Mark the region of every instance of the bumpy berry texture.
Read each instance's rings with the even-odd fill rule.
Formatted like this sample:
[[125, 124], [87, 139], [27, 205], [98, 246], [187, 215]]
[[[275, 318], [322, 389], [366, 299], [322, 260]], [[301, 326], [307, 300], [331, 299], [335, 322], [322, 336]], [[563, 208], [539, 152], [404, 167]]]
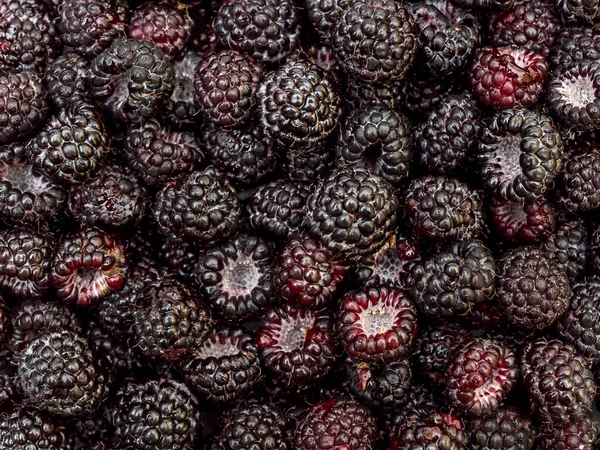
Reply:
[[366, 407], [351, 399], [342, 398], [328, 400], [313, 406], [299, 423], [295, 431], [293, 443], [295, 448], [299, 450], [309, 450], [322, 447], [318, 444], [323, 441], [328, 442], [333, 442], [350, 450], [367, 450], [374, 447], [377, 436], [377, 431], [374, 417]]
[[131, 447], [141, 450], [163, 449], [182, 450], [190, 448], [199, 439], [200, 425], [200, 414], [198, 410], [198, 401], [185, 385], [175, 380], [164, 378], [142, 382], [131, 381], [124, 383], [116, 394], [114, 414], [112, 419], [115, 429], [115, 442], [124, 447]]
[[224, 450], [250, 450], [257, 447], [275, 450], [288, 450], [288, 431], [289, 422], [285, 412], [280, 411], [277, 407], [264, 404], [253, 404], [239, 407], [229, 413], [227, 421], [221, 434], [217, 439], [217, 446]]
[[63, 44], [74, 49], [79, 53], [90, 59], [99, 54], [111, 44], [116, 38], [122, 38], [125, 34], [125, 23], [127, 19], [127, 10], [124, 3], [120, 0], [108, 0], [104, 1], [94, 0], [65, 0], [61, 5], [58, 26]]
[[570, 281], [572, 282], [584, 275], [587, 267], [587, 261], [589, 234], [587, 224], [581, 217], [571, 214], [560, 214], [557, 218], [556, 229], [541, 246], [546, 251], [554, 254], [559, 263], [565, 270]]
[[240, 234], [233, 238], [215, 247], [208, 249], [199, 256], [193, 269], [193, 279], [200, 292], [218, 314], [230, 321], [242, 321], [258, 317], [275, 300], [272, 279], [271, 267], [274, 254], [274, 245], [269, 241], [259, 237], [247, 234]]
[[18, 382], [25, 395], [39, 408], [59, 416], [76, 416], [93, 412], [108, 394], [108, 378], [101, 361], [96, 358], [86, 340], [78, 334], [71, 331], [62, 330], [42, 334], [30, 342], [20, 356], [18, 370]]
[[91, 93], [101, 104], [104, 110], [116, 120], [131, 122], [138, 122], [151, 118], [168, 99], [174, 89], [174, 73], [171, 59], [151, 42], [134, 39], [117, 39], [105, 50], [92, 60], [89, 79]]
[[532, 410], [541, 422], [551, 424], [557, 427], [564, 424], [574, 423], [585, 419], [591, 412], [592, 405], [595, 395], [594, 377], [585, 358], [578, 354], [575, 348], [558, 340], [548, 340], [540, 338], [525, 345], [522, 351], [520, 365], [521, 375], [532, 405]]
[[476, 158], [479, 165], [484, 188], [497, 197], [509, 201], [520, 202], [539, 199], [550, 188], [563, 167], [564, 145], [560, 134], [552, 120], [547, 116], [523, 109], [512, 109], [495, 114], [482, 128]]
[[467, 166], [472, 153], [476, 146], [480, 125], [479, 126], [480, 111], [475, 101], [470, 94], [448, 95], [442, 102], [430, 111], [425, 121], [414, 130], [414, 142], [416, 158], [420, 164], [433, 174], [450, 176], [455, 175]]
[[355, 167], [362, 167], [381, 177], [392, 184], [397, 185], [407, 177], [412, 159], [412, 138], [409, 121], [406, 117], [390, 108], [378, 105], [372, 105], [352, 111], [341, 125], [341, 130], [336, 139], [336, 153], [338, 166], [349, 165]]
[[336, 331], [338, 338], [349, 356], [358, 361], [381, 364], [395, 362], [410, 354], [411, 350], [415, 343], [418, 327], [416, 308], [403, 291], [395, 288], [380, 287], [353, 291], [346, 294], [342, 300], [337, 312]]
[[498, 262], [498, 268], [497, 293], [500, 305], [511, 323], [524, 328], [541, 329], [549, 326], [566, 311], [572, 293], [567, 275], [553, 255], [535, 247], [525, 246], [506, 251]]
[[312, 183], [329, 175], [334, 166], [334, 153], [330, 147], [328, 141], [317, 143], [314, 147], [307, 148], [291, 149], [288, 150], [284, 167], [291, 181], [303, 183]]
[[73, 437], [65, 427], [60, 425], [60, 419], [51, 418], [44, 413], [32, 408], [21, 406], [11, 410], [3, 412], [0, 416], [0, 449], [5, 450], [11, 449], [14, 450], [62, 449], [69, 450], [74, 449], [74, 441]]
[[214, 26], [224, 46], [240, 50], [260, 60], [267, 62], [278, 62], [284, 59], [299, 44], [299, 27], [300, 17], [295, 3], [290, 0], [277, 1], [273, 0], [226, 0], [221, 4], [214, 20]]
[[178, 129], [193, 129], [200, 118], [193, 98], [194, 90], [194, 79], [198, 64], [203, 60], [201, 56], [192, 50], [188, 50], [179, 60], [175, 61], [173, 65], [174, 75], [174, 89], [164, 108], [159, 114], [166, 124]]
[[343, 259], [335, 255], [317, 240], [307, 234], [301, 234], [287, 240], [275, 259], [272, 270], [275, 293], [296, 307], [318, 310], [329, 304], [345, 280], [350, 269], [348, 263]]
[[222, 126], [237, 126], [247, 121], [253, 115], [257, 102], [257, 91], [265, 76], [265, 70], [261, 63], [250, 57], [233, 50], [224, 50], [199, 63], [194, 78], [194, 99], [199, 110], [207, 120]]
[[54, 242], [51, 236], [42, 233], [14, 228], [7, 230], [0, 231], [0, 287], [14, 297], [24, 299], [38, 299], [48, 292], [51, 286], [51, 271]]
[[315, 235], [333, 252], [353, 257], [371, 254], [383, 246], [386, 241], [392, 236], [396, 221], [397, 199], [391, 186], [388, 182], [364, 169], [345, 168], [336, 171], [327, 178], [317, 183], [307, 202], [307, 216], [311, 233]]
[[411, 17], [405, 8], [396, 2], [389, 0], [351, 0], [347, 6], [343, 8], [334, 24], [332, 32], [332, 48], [340, 66], [353, 77], [372, 83], [383, 84], [400, 80], [406, 73], [412, 64], [418, 45], [418, 38]]
[[227, 239], [237, 231], [239, 225], [240, 205], [237, 193], [227, 180], [220, 178], [211, 167], [202, 171], [193, 172], [185, 177], [170, 182], [164, 185], [157, 195], [152, 212], [159, 229], [162, 234], [175, 240], [186, 240], [195, 241], [205, 247]]
[[548, 75], [548, 69], [546, 60], [544, 56], [522, 48], [505, 46], [503, 47], [483, 47], [475, 51], [474, 61], [470, 73], [470, 78], [471, 87], [477, 98], [486, 105], [499, 109], [533, 106], [539, 99], [543, 91]]
[[90, 62], [86, 58], [79, 54], [74, 52], [68, 52], [55, 59], [47, 65], [45, 72], [49, 97], [56, 106], [61, 108], [67, 105], [82, 102], [90, 102], [91, 98], [88, 88], [86, 76], [90, 66]]
[[568, 23], [594, 24], [600, 21], [600, 3], [596, 0], [557, 0], [557, 6], [564, 21]]
[[414, 236], [436, 242], [459, 240], [468, 240], [477, 237], [481, 231], [483, 215], [480, 193], [457, 179], [440, 176], [426, 175], [411, 182], [406, 191], [404, 203], [404, 213], [407, 226]]
[[495, 279], [496, 265], [491, 251], [484, 246], [482, 242], [474, 240], [459, 242], [449, 245], [430, 258], [415, 261], [410, 267], [406, 282], [411, 296], [422, 314], [433, 320], [443, 320], [467, 314], [477, 304], [491, 299], [495, 292]]
[[480, 418], [472, 418], [466, 423], [466, 427], [469, 443], [467, 448], [472, 449], [501, 450], [501, 449], [516, 450], [531, 450], [536, 439], [537, 431], [533, 425], [531, 419], [527, 416], [522, 414], [515, 408], [511, 406], [506, 406], [499, 409], [493, 414]]
[[587, 418], [575, 423], [552, 427], [541, 427], [541, 435], [538, 439], [538, 448], [541, 450], [568, 450], [576, 448], [585, 449], [591, 449], [598, 439], [598, 423], [591, 418]]
[[81, 307], [85, 307], [114, 291], [122, 287], [127, 273], [126, 256], [123, 246], [116, 242], [114, 238], [97, 228], [83, 228], [71, 234], [64, 235], [58, 243], [52, 264], [51, 277], [58, 295], [63, 299], [74, 303]]
[[171, 179], [177, 179], [191, 172], [203, 159], [203, 154], [199, 143], [193, 133], [173, 130], [160, 124], [157, 119], [151, 119], [140, 125], [128, 128], [124, 143], [125, 157], [130, 167], [144, 183], [151, 186], [160, 185]]
[[567, 66], [573, 63], [584, 61], [595, 61], [600, 59], [600, 36], [596, 27], [575, 26], [571, 27], [563, 27], [558, 34], [555, 44], [550, 55], [549, 60], [551, 67], [556, 68], [563, 66]]
[[324, 376], [330, 371], [336, 359], [336, 344], [333, 331], [333, 319], [331, 314], [325, 310], [320, 312], [307, 310], [295, 309], [288, 305], [267, 310], [259, 328], [256, 337], [256, 343], [260, 353], [261, 359], [266, 368], [287, 385], [307, 385]]
[[506, 202], [492, 198], [489, 203], [489, 209], [491, 221], [496, 231], [507, 241], [519, 243], [527, 243], [538, 242], [546, 238], [551, 235], [555, 228], [556, 216], [555, 209], [545, 196], [535, 201], [526, 201], [522, 204], [517, 202]]
[[262, 125], [266, 133], [283, 146], [307, 147], [325, 139], [335, 130], [340, 114], [340, 99], [334, 81], [330, 75], [318, 66], [308, 61], [298, 60], [285, 63], [277, 70], [270, 72], [265, 78], [258, 91], [259, 113]]
[[449, 414], [436, 412], [422, 419], [416, 419], [410, 418], [404, 422], [400, 423], [395, 430], [390, 440], [390, 450], [398, 450], [427, 449], [432, 448], [453, 450], [463, 449], [467, 443], [467, 437], [461, 420]]
[[253, 390], [261, 377], [258, 350], [253, 337], [241, 329], [227, 326], [221, 326], [211, 332], [200, 348], [193, 354], [191, 359], [181, 362], [177, 368], [186, 384], [197, 394], [199, 398], [214, 403], [223, 403], [238, 400]]
[[558, 202], [560, 206], [568, 211], [575, 212], [582, 212], [595, 210], [600, 208], [600, 149], [596, 148], [588, 148], [590, 149], [575, 150], [566, 155], [563, 170], [559, 176]]

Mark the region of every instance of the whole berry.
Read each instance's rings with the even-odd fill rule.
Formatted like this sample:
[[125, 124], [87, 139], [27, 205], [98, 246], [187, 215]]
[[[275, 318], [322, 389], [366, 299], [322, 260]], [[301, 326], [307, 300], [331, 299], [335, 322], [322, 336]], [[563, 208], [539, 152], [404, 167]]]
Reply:
[[19, 357], [18, 376], [19, 383], [24, 393], [38, 408], [59, 416], [76, 416], [93, 412], [108, 394], [108, 378], [101, 361], [96, 358], [85, 338], [71, 331], [63, 330], [45, 333], [30, 342]]
[[495, 413], [484, 417], [478, 417], [469, 419], [466, 424], [466, 428], [469, 442], [467, 448], [472, 449], [499, 450], [531, 450], [536, 440], [537, 431], [533, 425], [531, 419], [526, 415], [518, 411], [515, 407], [509, 406], [504, 406], [495, 411]]
[[516, 355], [508, 348], [491, 340], [485, 339], [477, 339], [467, 343], [455, 352], [448, 365], [445, 380], [445, 395], [452, 407], [471, 416], [486, 416], [495, 412], [514, 387], [518, 377], [518, 368]]
[[5, 450], [33, 450], [52, 449], [71, 450], [75, 448], [74, 438], [66, 428], [62, 425], [60, 419], [53, 418], [38, 410], [30, 407], [22, 406], [7, 411], [3, 411], [0, 415], [0, 449]]
[[382, 105], [374, 105], [351, 111], [341, 125], [341, 130], [337, 136], [335, 148], [338, 166], [348, 165], [355, 167], [362, 167], [381, 177], [393, 185], [397, 185], [407, 177], [412, 159], [412, 138], [409, 121], [404, 115]]
[[484, 104], [499, 109], [533, 106], [539, 99], [543, 92], [548, 75], [548, 69], [546, 60], [544, 56], [520, 47], [502, 46], [504, 47], [481, 47], [475, 51], [474, 61], [470, 71], [469, 78], [472, 90], [478, 99]]
[[421, 419], [409, 418], [397, 426], [390, 439], [390, 450], [437, 449], [459, 450], [465, 448], [467, 442], [467, 438], [462, 421], [450, 414], [435, 412], [426, 417]]
[[257, 91], [265, 76], [265, 70], [260, 62], [235, 50], [224, 50], [199, 63], [194, 78], [194, 97], [196, 105], [206, 119], [218, 125], [230, 127], [239, 125], [248, 121], [253, 114], [257, 103]]
[[259, 112], [261, 123], [266, 133], [279, 144], [285, 146], [307, 147], [325, 139], [334, 131], [341, 113], [340, 108], [340, 99], [333, 79], [328, 73], [315, 64], [301, 59], [284, 63], [276, 70], [269, 73], [265, 78], [258, 91]]
[[437, 242], [442, 242], [456, 240], [466, 240], [475, 238], [481, 231], [483, 216], [480, 193], [457, 179], [440, 176], [426, 175], [412, 181], [406, 191], [404, 203], [404, 211], [408, 228], [415, 237]]
[[570, 287], [568, 277], [553, 255], [535, 247], [523, 246], [505, 252], [498, 262], [497, 292], [500, 305], [511, 323], [524, 328], [541, 329], [549, 326], [567, 310], [572, 291]]
[[395, 362], [409, 355], [416, 339], [418, 327], [416, 308], [401, 289], [382, 287], [352, 291], [344, 295], [337, 312], [335, 329], [339, 339], [348, 355], [358, 361], [378, 364]]
[[415, 31], [412, 20], [406, 9], [398, 3], [391, 0], [351, 0], [343, 8], [334, 24], [332, 32], [332, 48], [340, 66], [352, 77], [358, 78], [367, 82], [381, 84], [392, 83], [404, 77], [412, 63], [418, 46], [418, 38]]
[[553, 187], [553, 183], [563, 167], [564, 145], [560, 134], [552, 120], [547, 116], [523, 109], [511, 109], [497, 113], [482, 126], [476, 159], [479, 166], [484, 188], [499, 199], [521, 203], [525, 200], [536, 200]]
[[308, 450], [321, 447], [319, 442], [333, 442], [349, 450], [367, 450], [374, 447], [377, 436], [377, 430], [374, 417], [366, 407], [351, 399], [342, 398], [340, 399], [329, 399], [312, 407], [299, 423], [294, 434], [294, 448], [298, 450]]
[[595, 210], [600, 208], [600, 149], [596, 148], [575, 150], [566, 155], [563, 169], [559, 176], [558, 203], [563, 209], [572, 212], [582, 212]]
[[287, 433], [289, 421], [285, 413], [275, 406], [264, 404], [253, 404], [246, 406], [240, 406], [236, 408], [227, 415], [227, 420], [221, 434], [217, 439], [218, 448], [225, 450], [250, 450], [256, 448], [268, 448], [274, 450], [287, 450], [289, 438]]
[[66, 234], [60, 239], [53, 259], [51, 276], [57, 293], [60, 298], [74, 303], [78, 306], [86, 307], [107, 295], [112, 291], [119, 290], [123, 285], [127, 271], [126, 258], [123, 246], [116, 242], [113, 237], [97, 228], [82, 228], [73, 233]]
[[310, 232], [319, 238], [331, 251], [351, 257], [361, 256], [371, 254], [383, 246], [392, 235], [396, 225], [397, 201], [394, 191], [388, 182], [364, 169], [347, 167], [336, 171], [327, 178], [317, 183], [307, 202], [307, 215]]

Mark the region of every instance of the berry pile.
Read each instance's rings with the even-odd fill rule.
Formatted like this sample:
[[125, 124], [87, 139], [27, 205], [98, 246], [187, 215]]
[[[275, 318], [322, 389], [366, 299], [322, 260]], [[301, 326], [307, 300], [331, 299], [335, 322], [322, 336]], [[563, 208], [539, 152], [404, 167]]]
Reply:
[[0, 0], [0, 450], [600, 450], [600, 423], [596, 395], [600, 385], [600, 0]]

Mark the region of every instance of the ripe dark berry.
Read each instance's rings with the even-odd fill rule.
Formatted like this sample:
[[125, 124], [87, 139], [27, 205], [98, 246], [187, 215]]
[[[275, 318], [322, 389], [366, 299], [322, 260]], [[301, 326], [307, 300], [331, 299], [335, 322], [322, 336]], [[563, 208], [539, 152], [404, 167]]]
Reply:
[[70, 450], [75, 448], [74, 443], [74, 438], [62, 423], [61, 419], [53, 418], [46, 414], [30, 407], [20, 406], [4, 412], [0, 415], [0, 449], [4, 450], [57, 449], [61, 449]]
[[541, 244], [542, 248], [546, 251], [554, 254], [559, 263], [565, 270], [571, 282], [580, 278], [586, 272], [588, 257], [588, 248], [589, 234], [586, 222], [581, 217], [571, 214], [559, 214], [556, 224], [556, 228], [546, 241]]
[[483, 417], [473, 418], [467, 421], [466, 426], [469, 442], [468, 449], [505, 450], [531, 450], [536, 440], [537, 432], [529, 417], [521, 413], [515, 408], [511, 406], [506, 406], [499, 409], [493, 414]]
[[537, 440], [539, 450], [559, 450], [586, 449], [598, 448], [592, 447], [595, 442], [597, 444], [599, 428], [598, 424], [594, 419], [590, 417], [571, 424], [566, 424], [559, 426], [548, 426], [540, 428], [540, 436]]
[[566, 155], [563, 170], [559, 176], [558, 203], [562, 208], [568, 211], [574, 212], [595, 210], [600, 208], [600, 149], [596, 148], [575, 150]]
[[77, 53], [73, 52], [67, 52], [54, 60], [47, 65], [45, 73], [49, 96], [55, 105], [60, 108], [81, 102], [85, 102], [89, 103], [91, 99], [87, 83], [87, 74], [89, 70], [90, 64], [89, 60]]
[[410, 418], [398, 425], [390, 439], [390, 450], [437, 449], [445, 449], [454, 450], [465, 448], [467, 441], [467, 437], [461, 420], [449, 414], [436, 412], [422, 419], [416, 419]]
[[491, 198], [489, 210], [492, 222], [496, 230], [505, 240], [520, 243], [529, 243], [541, 241], [551, 235], [555, 228], [556, 214], [554, 207], [545, 196], [535, 201], [527, 201], [523, 204], [515, 202], [508, 202]]

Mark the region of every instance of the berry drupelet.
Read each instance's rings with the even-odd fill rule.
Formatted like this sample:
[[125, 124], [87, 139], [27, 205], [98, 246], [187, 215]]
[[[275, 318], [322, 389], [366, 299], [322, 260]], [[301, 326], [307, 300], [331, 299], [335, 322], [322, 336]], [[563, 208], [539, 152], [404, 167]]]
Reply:
[[560, 213], [557, 218], [555, 230], [541, 245], [542, 249], [546, 251], [554, 254], [559, 263], [565, 270], [571, 282], [575, 281], [582, 277], [586, 271], [588, 259], [588, 251], [589, 233], [587, 224], [583, 218], [573, 214], [568, 214]]
[[440, 449], [457, 450], [465, 448], [467, 444], [467, 438], [462, 421], [449, 414], [436, 412], [422, 419], [416, 419], [410, 418], [398, 425], [390, 439], [390, 450], [436, 449]]
[[0, 450], [35, 450], [48, 449], [75, 450], [74, 438], [71, 434], [61, 423], [60, 419], [54, 418], [42, 412], [27, 406], [20, 406], [7, 411], [3, 411], [0, 415]]
[[600, 208], [600, 148], [582, 148], [584, 149], [574, 150], [566, 155], [563, 169], [559, 176], [558, 199], [558, 205], [565, 210], [572, 212], [583, 212], [596, 210]]
[[555, 229], [556, 213], [554, 206], [549, 202], [547, 197], [544, 196], [534, 201], [525, 201], [524, 203], [514, 202], [508, 202], [492, 198], [490, 199], [489, 206], [490, 219], [495, 229], [502, 237], [505, 241], [520, 243], [530, 243], [542, 241], [550, 236]]
[[585, 61], [595, 61], [600, 60], [600, 35], [598, 27], [576, 26], [570, 27], [563, 27], [558, 34], [555, 44], [549, 57], [550, 66], [554, 69], [564, 66], [568, 66], [574, 63]]
[[529, 417], [511, 406], [503, 406], [492, 414], [484, 417], [470, 418], [466, 424], [466, 429], [468, 437], [467, 449], [504, 450], [531, 450], [538, 434]]
[[594, 444], [597, 444], [599, 428], [598, 423], [593, 418], [589, 417], [575, 423], [566, 424], [558, 426], [549, 426], [540, 428], [540, 436], [537, 440], [538, 450], [574, 450], [572, 449], [592, 450]]
[[91, 103], [91, 98], [87, 83], [87, 76], [90, 66], [90, 62], [85, 57], [78, 53], [74, 52], [67, 52], [50, 62], [47, 66], [45, 71], [46, 81], [49, 96], [55, 106], [60, 108], [82, 102]]

